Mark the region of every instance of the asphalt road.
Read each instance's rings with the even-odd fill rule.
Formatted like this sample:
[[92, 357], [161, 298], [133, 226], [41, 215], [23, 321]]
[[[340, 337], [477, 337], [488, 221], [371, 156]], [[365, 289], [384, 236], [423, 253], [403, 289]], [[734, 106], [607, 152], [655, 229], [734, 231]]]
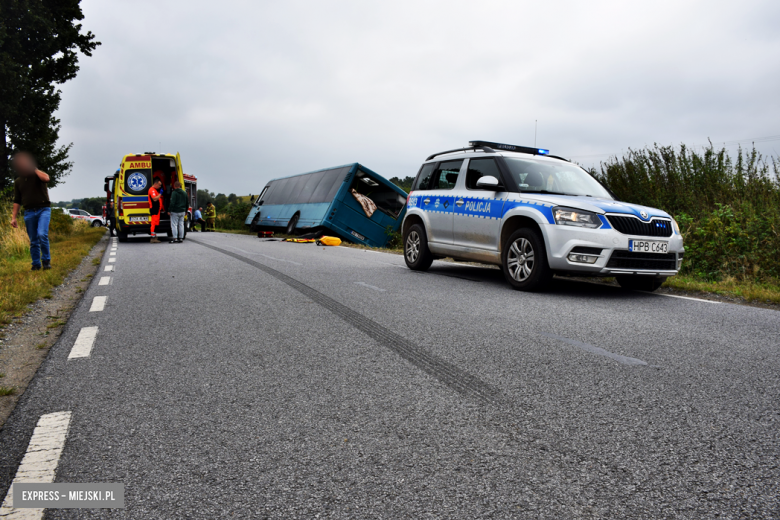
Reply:
[[[436, 261], [427, 274], [408, 271], [401, 256], [351, 249], [264, 241], [249, 235], [192, 234], [183, 245], [150, 244], [142, 238], [118, 245], [115, 263], [108, 257], [59, 340], [0, 435], [0, 493], [5, 494], [41, 414], [72, 411], [68, 436], [57, 469], [56, 482], [124, 482], [126, 510], [46, 510], [49, 518], [780, 518], [780, 314], [774, 310], [674, 298], [573, 281], [560, 281], [544, 294], [511, 291], [498, 270]], [[97, 326], [98, 331], [90, 357], [67, 359], [82, 328]], [[104, 310], [89, 312], [95, 296], [107, 296]]]

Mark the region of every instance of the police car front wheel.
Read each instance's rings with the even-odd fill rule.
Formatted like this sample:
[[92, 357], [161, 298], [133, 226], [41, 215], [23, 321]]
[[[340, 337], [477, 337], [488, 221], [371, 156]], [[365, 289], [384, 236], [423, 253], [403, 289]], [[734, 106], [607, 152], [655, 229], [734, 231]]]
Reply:
[[405, 261], [408, 267], [413, 270], [427, 270], [433, 262], [433, 256], [428, 248], [427, 239], [423, 227], [419, 224], [414, 224], [409, 229], [406, 234], [404, 241], [404, 253]]
[[514, 289], [530, 291], [543, 288], [552, 277], [552, 272], [549, 267], [543, 241], [537, 232], [531, 229], [525, 228], [515, 231], [505, 243], [502, 252], [502, 269], [507, 280]]

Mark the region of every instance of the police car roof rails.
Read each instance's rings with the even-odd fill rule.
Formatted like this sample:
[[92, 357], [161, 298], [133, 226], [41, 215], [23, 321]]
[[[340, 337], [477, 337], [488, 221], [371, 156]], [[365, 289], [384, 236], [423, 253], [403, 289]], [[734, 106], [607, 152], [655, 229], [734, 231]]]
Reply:
[[426, 161], [430, 160], [438, 156], [456, 152], [464, 151], [468, 151], [477, 149], [481, 149], [488, 153], [495, 153], [495, 150], [487, 146], [475, 146], [471, 146], [462, 148], [454, 149], [436, 153], [429, 156]]

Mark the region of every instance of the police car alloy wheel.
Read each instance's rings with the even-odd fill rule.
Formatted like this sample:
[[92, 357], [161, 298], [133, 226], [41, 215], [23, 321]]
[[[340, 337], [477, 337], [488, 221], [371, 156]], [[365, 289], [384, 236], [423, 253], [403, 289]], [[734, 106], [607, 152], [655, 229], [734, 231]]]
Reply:
[[502, 252], [502, 269], [507, 280], [513, 288], [520, 290], [534, 290], [543, 288], [552, 277], [552, 273], [548, 266], [545, 247], [542, 240], [534, 230], [525, 228], [514, 232], [507, 241]]
[[530, 242], [525, 238], [521, 237], [510, 246], [507, 258], [507, 268], [510, 274], [515, 281], [522, 282], [526, 280], [532, 273], [535, 261], [533, 248]]
[[433, 262], [433, 257], [428, 247], [425, 232], [421, 225], [415, 223], [407, 232], [404, 242], [404, 255], [405, 261], [408, 267], [413, 270], [427, 270]]

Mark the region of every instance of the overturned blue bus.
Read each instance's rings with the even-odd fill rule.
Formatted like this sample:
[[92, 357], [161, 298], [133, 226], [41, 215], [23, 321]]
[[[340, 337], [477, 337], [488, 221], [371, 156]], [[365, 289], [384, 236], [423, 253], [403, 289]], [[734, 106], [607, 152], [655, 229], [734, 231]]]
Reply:
[[290, 234], [300, 231], [314, 232], [319, 231], [335, 235], [352, 242], [374, 247], [384, 247], [390, 238], [389, 231], [398, 231], [403, 220], [406, 205], [407, 193], [383, 177], [358, 163], [353, 163], [269, 181], [256, 200], [245, 222], [253, 230], [283, 230]]

